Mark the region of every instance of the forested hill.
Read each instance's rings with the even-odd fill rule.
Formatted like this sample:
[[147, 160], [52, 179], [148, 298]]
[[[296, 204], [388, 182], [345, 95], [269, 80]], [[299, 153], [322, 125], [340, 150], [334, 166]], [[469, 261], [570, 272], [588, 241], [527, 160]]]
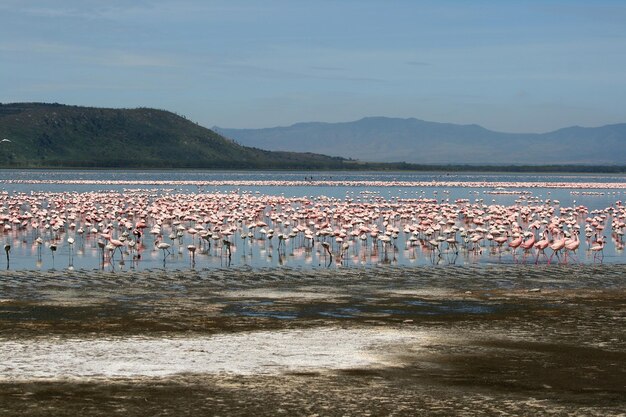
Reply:
[[242, 146], [210, 130], [171, 112], [148, 108], [126, 109], [93, 108], [55, 104], [32, 103], [0, 104], [0, 166], [29, 168], [48, 167], [96, 167], [149, 168], [290, 169], [342, 169], [348, 160], [309, 153], [273, 152]]

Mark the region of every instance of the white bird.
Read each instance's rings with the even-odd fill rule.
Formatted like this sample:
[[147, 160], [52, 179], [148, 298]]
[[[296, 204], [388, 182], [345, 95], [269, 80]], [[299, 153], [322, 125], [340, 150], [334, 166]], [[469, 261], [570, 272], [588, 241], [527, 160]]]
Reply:
[[[156, 240], [155, 243], [156, 248], [162, 250], [164, 255], [163, 260], [165, 262], [166, 257], [170, 255], [171, 255], [171, 253], [168, 249], [172, 246], [170, 244]], [[166, 254], [167, 251], [167, 256]]]
[[0, 142], [10, 142], [12, 141], [6, 138], [3, 138]]

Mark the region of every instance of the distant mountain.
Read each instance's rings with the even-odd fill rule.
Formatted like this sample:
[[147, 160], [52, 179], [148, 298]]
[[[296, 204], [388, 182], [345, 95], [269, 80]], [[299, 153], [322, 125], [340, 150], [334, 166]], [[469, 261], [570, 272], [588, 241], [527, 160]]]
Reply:
[[291, 126], [260, 129], [232, 129], [213, 127], [215, 131], [245, 146], [253, 146], [271, 150], [320, 153], [371, 162], [404, 162], [416, 164], [559, 165], [579, 164], [592, 165], [626, 165], [626, 124], [609, 125], [595, 128], [571, 127], [543, 134], [515, 134], [492, 131], [477, 125], [464, 125], [430, 122], [411, 118], [407, 119], [378, 117], [368, 117], [354, 122], [338, 123], [299, 123]]
[[343, 159], [319, 155], [288, 152], [273, 152], [242, 146], [186, 119], [171, 112], [147, 108], [131, 109], [109, 109], [38, 103], [16, 103], [12, 104], [0, 104], [0, 167], [109, 167], [132, 168], [225, 168], [342, 169], [345, 163]]

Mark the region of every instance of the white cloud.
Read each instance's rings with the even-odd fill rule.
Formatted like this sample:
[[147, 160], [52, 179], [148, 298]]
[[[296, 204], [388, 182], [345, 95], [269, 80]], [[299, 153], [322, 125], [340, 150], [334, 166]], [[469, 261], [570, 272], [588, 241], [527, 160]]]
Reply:
[[180, 59], [176, 57], [165, 54], [156, 53], [152, 54], [147, 53], [135, 52], [130, 50], [108, 49], [102, 49], [57, 42], [23, 41], [21, 42], [0, 42], [0, 51], [11, 53], [20, 53], [24, 52], [30, 54], [54, 56], [62, 56], [65, 61], [75, 60], [87, 63], [94, 63], [100, 65], [123, 67], [157, 67], [168, 68], [180, 66]]
[[124, 67], [177, 67], [178, 65], [175, 59], [165, 56], [136, 53], [127, 51], [111, 50], [93, 55], [89, 58], [104, 65]]

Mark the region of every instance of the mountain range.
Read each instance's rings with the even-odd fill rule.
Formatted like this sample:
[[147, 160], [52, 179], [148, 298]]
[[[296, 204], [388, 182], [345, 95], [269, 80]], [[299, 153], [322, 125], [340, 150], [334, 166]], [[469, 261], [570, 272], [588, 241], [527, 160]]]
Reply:
[[514, 134], [491, 131], [476, 125], [461, 125], [429, 122], [416, 119], [373, 117], [345, 123], [300, 123], [292, 126], [263, 129], [209, 129], [169, 111], [147, 108], [125, 109], [88, 107], [41, 103], [0, 104], [0, 167], [31, 168], [72, 167], [117, 168], [276, 169], [322, 169], [345, 170], [363, 169], [466, 170], [508, 170], [529, 171], [541, 166], [544, 171], [586, 171], [624, 172], [626, 162], [626, 123], [593, 128], [572, 127], [542, 134]]
[[357, 121], [340, 123], [324, 123], [320, 122], [298, 123], [291, 126], [259, 129], [234, 129], [213, 127], [214, 131], [243, 145], [278, 151], [307, 152], [320, 153], [363, 161], [378, 162], [405, 162], [411, 164], [470, 164], [495, 165], [625, 165], [626, 159], [626, 124], [616, 124], [590, 128], [574, 126], [546, 133], [506, 133], [489, 130], [475, 124], [469, 125], [430, 122], [412, 118], [367, 117]]

